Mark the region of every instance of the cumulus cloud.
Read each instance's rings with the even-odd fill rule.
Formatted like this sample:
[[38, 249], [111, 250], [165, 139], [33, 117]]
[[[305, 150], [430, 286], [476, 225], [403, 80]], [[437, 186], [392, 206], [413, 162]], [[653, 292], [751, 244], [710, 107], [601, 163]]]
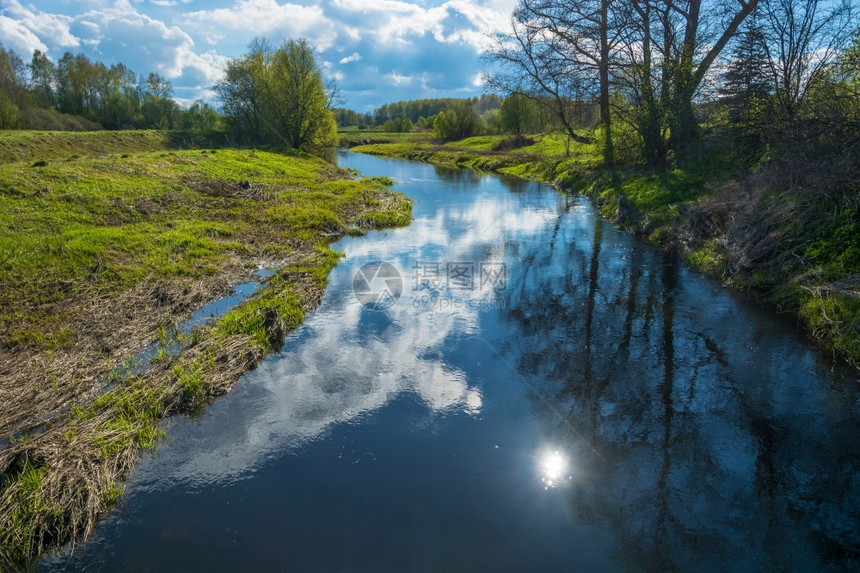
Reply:
[[[485, 31], [507, 27], [512, 3], [508, 2], [494, 3], [480, 2], [473, 0], [452, 0], [439, 5], [426, 7], [422, 5], [396, 0], [333, 0], [332, 5], [344, 19], [351, 21], [363, 29], [378, 42], [408, 42], [413, 38], [429, 35], [441, 44], [466, 44], [479, 51], [486, 47]], [[501, 9], [493, 4], [510, 5], [510, 9]]]
[[31, 31], [22, 25], [17, 21], [0, 14], [0, 40], [5, 48], [13, 50], [21, 57], [26, 60], [29, 55], [35, 50], [47, 51], [47, 46]]
[[211, 44], [217, 44], [231, 34], [238, 34], [249, 40], [256, 36], [277, 36], [270, 39], [277, 43], [289, 37], [305, 37], [319, 49], [324, 50], [332, 46], [338, 36], [331, 22], [326, 16], [321, 6], [313, 4], [306, 6], [289, 3], [280, 3], [275, 0], [240, 0], [230, 7], [196, 11], [186, 14], [183, 19], [185, 25], [189, 30], [202, 34]]
[[120, 61], [139, 73], [156, 71], [173, 80], [175, 87], [191, 100], [220, 79], [227, 59], [243, 54], [252, 38], [262, 36], [277, 44], [288, 38], [305, 37], [327, 63], [325, 74], [338, 80], [350, 107], [367, 109], [392, 100], [475, 94], [481, 89], [474, 79], [481, 73], [477, 57], [486, 47], [486, 31], [506, 29], [515, 0], [321, 0], [224, 0], [212, 7], [186, 0], [130, 0], [42, 3], [40, 9], [20, 0], [0, 0], [0, 36], [5, 44], [27, 57], [35, 48], [44, 51], [57, 60], [67, 50], [78, 51], [109, 64]]
[[22, 27], [36, 37], [49, 39], [50, 43], [55, 46], [70, 48], [79, 46], [79, 40], [70, 31], [69, 25], [74, 19], [68, 16], [39, 12], [24, 7], [16, 0], [3, 0], [2, 5], [4, 11]]
[[80, 17], [75, 27], [81, 36], [85, 36], [99, 59], [121, 61], [139, 73], [154, 71], [163, 75], [180, 88], [200, 90], [210, 87], [221, 75], [227, 58], [212, 51], [200, 54], [195, 49], [195, 43], [189, 34], [177, 26], [171, 26], [139, 12], [127, 2], [123, 0], [106, 9], [89, 11]]

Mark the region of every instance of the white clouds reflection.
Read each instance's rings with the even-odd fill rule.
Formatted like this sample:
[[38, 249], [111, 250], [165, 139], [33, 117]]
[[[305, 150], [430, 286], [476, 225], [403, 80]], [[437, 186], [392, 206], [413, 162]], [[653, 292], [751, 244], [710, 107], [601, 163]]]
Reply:
[[[483, 406], [482, 380], [469, 380], [463, 371], [445, 361], [446, 351], [460, 338], [480, 335], [479, 302], [497, 295], [490, 289], [450, 291], [447, 295], [471, 303], [436, 307], [415, 307], [413, 300], [427, 291], [414, 290], [413, 270], [416, 260], [457, 261], [505, 261], [504, 239], [510, 235], [531, 233], [547, 225], [556, 214], [554, 203], [545, 207], [524, 207], [518, 195], [503, 192], [498, 179], [479, 180], [474, 200], [460, 193], [453, 202], [416, 208], [416, 219], [410, 227], [346, 240], [334, 246], [346, 253], [345, 261], [333, 271], [325, 301], [286, 345], [284, 355], [266, 362], [240, 382], [242, 397], [220, 399], [193, 432], [194, 447], [186, 449], [183, 460], [163, 459], [168, 479], [208, 482], [239, 478], [271, 453], [292, 449], [325, 434], [331, 426], [358, 420], [404, 393], [413, 393], [433, 415], [463, 414], [479, 415]], [[362, 264], [374, 260], [388, 261], [403, 273], [404, 291], [399, 302], [383, 313], [363, 308], [351, 293], [352, 277]]]

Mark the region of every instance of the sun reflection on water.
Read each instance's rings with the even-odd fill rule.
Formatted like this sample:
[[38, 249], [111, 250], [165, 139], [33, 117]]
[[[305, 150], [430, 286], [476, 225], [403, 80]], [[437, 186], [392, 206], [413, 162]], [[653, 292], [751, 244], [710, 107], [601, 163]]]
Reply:
[[550, 451], [549, 450], [542, 452], [539, 456], [538, 469], [546, 489], [555, 488], [572, 478], [568, 475], [569, 467], [569, 462], [565, 455], [557, 450]]

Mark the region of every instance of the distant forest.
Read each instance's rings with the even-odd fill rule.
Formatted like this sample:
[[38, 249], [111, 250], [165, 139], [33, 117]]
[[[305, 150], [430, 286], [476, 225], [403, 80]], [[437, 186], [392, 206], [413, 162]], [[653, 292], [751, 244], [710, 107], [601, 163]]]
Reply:
[[172, 83], [157, 73], [139, 75], [120, 62], [107, 66], [84, 55], [67, 52], [55, 63], [37, 49], [27, 64], [13, 51], [5, 48], [0, 43], [0, 129], [67, 130], [79, 131], [105, 129], [217, 129], [221, 117], [209, 104], [199, 101], [184, 109], [173, 98]]
[[484, 96], [465, 99], [449, 98], [424, 99], [385, 104], [371, 112], [361, 113], [342, 108], [334, 110], [338, 125], [342, 127], [359, 126], [374, 127], [383, 125], [387, 122], [401, 118], [409, 119], [412, 124], [425, 124], [428, 119], [432, 128], [432, 119], [441, 111], [457, 107], [466, 103], [472, 107], [477, 115], [482, 115], [488, 111], [500, 108], [503, 98], [495, 94], [485, 94]]

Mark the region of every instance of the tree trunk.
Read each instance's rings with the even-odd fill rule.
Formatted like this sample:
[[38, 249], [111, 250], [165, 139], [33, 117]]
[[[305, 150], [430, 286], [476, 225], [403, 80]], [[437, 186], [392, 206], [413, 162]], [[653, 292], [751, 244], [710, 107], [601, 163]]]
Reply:
[[609, 0], [601, 0], [600, 7], [600, 120], [603, 125], [603, 165], [608, 169], [613, 170], [615, 166], [615, 148], [612, 138], [612, 118], [609, 97]]
[[643, 60], [640, 77], [642, 97], [639, 124], [639, 128], [643, 143], [643, 155], [648, 164], [655, 168], [665, 161], [665, 149], [661, 127], [660, 110], [656, 100], [652, 83], [652, 63], [651, 8], [649, 4], [636, 2], [634, 6], [642, 20], [642, 28]]
[[692, 95], [687, 88], [681, 88], [676, 95], [673, 107], [673, 119], [671, 127], [671, 138], [672, 148], [677, 158], [689, 159], [694, 156], [698, 142], [698, 124], [695, 114], [692, 101]]
[[601, 0], [600, 29], [600, 47], [599, 70], [600, 94], [599, 99], [601, 120], [604, 130], [604, 146], [603, 150], [604, 166], [613, 171], [615, 164], [614, 146], [613, 142], [610, 99], [610, 87], [609, 70], [610, 58], [608, 10], [610, 0]]

